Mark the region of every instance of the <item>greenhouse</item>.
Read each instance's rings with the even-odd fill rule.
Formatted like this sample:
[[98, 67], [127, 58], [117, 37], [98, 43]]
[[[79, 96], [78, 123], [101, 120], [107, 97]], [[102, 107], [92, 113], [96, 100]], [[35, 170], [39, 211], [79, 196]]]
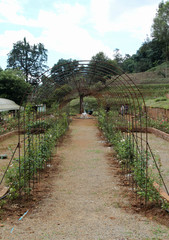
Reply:
[[8, 99], [2, 98], [0, 98], [0, 112], [8, 111], [15, 110], [19, 110], [20, 106], [18, 105], [13, 101]]

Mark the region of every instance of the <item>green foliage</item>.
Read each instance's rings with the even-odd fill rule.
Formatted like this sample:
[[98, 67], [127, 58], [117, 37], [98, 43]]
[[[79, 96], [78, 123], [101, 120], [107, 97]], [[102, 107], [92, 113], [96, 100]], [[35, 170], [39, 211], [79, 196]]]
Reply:
[[[76, 60], [68, 59], [70, 60], [61, 59], [55, 64], [51, 70], [51, 75], [50, 79], [54, 85], [55, 82], [58, 86], [55, 88], [55, 92], [52, 98], [60, 102], [64, 99], [68, 102], [70, 98], [71, 99], [76, 98], [78, 93], [80, 100], [80, 104], [79, 109], [81, 114], [83, 110], [83, 101], [84, 97], [90, 95], [92, 91], [98, 90], [98, 86], [94, 85], [99, 82], [102, 84], [98, 85], [103, 88], [107, 78], [110, 78], [111, 74], [114, 74], [116, 67], [113, 65], [117, 65], [116, 63], [106, 57], [103, 53], [99, 53], [97, 57], [93, 57], [90, 62], [88, 67], [84, 66]], [[71, 96], [67, 100], [66, 96], [72, 92]], [[59, 87], [63, 85], [65, 87]]]
[[[92, 57], [90, 62], [89, 65], [88, 75], [89, 79], [92, 78], [92, 82], [95, 83], [99, 82], [105, 83], [107, 79], [111, 78], [112, 75], [115, 75], [122, 74], [122, 71], [116, 60], [113, 60], [107, 57], [103, 52], [99, 52], [94, 56]], [[95, 74], [94, 78], [93, 76], [93, 71]]]
[[1, 201], [0, 199], [0, 208], [1, 210], [6, 203], [6, 200], [2, 199]]
[[63, 84], [60, 88], [56, 88], [54, 91], [52, 99], [55, 99], [55, 101], [60, 102], [64, 99], [65, 96], [71, 93], [72, 89], [72, 87], [70, 85], [66, 84], [64, 86]]
[[147, 122], [149, 127], [153, 127], [169, 134], [169, 123], [168, 121], [164, 119], [154, 120], [151, 118], [146, 119], [148, 120]]
[[30, 125], [30, 116], [32, 109], [31, 105], [26, 108], [27, 118], [26, 116], [27, 142], [27, 150], [25, 156], [21, 156], [20, 159], [15, 159], [10, 167], [7, 172], [5, 177], [7, 185], [10, 186], [10, 191], [9, 198], [13, 199], [18, 197], [20, 193], [25, 193], [27, 194], [31, 192], [30, 182], [36, 175], [39, 171], [44, 169], [45, 165], [51, 157], [52, 151], [60, 137], [64, 134], [68, 127], [69, 122], [66, 114], [60, 115], [57, 119], [53, 119], [53, 122], [50, 122], [50, 129], [48, 123], [43, 122], [43, 126], [47, 126], [47, 131], [39, 138], [38, 134], [32, 138], [31, 133], [31, 129], [35, 126], [31, 123]]
[[149, 163], [149, 157], [151, 156], [147, 156], [145, 152], [141, 152], [143, 153], [136, 156], [135, 154], [135, 156], [134, 163], [132, 167], [134, 179], [136, 181], [139, 188], [138, 187], [137, 193], [142, 197], [146, 198], [151, 202], [157, 202], [157, 204], [160, 199], [161, 201], [159, 193], [155, 188], [153, 184], [156, 180], [157, 183], [157, 178], [150, 168], [149, 167], [147, 171], [146, 169], [148, 161]]
[[20, 104], [22, 100], [25, 100], [27, 96], [28, 92], [29, 94], [31, 90], [31, 86], [27, 83], [25, 81], [23, 76], [20, 71], [11, 70], [7, 69], [9, 70], [1, 71], [0, 74], [0, 97], [2, 98], [6, 98], [14, 101], [18, 104]]
[[163, 97], [155, 99], [155, 102], [166, 101], [167, 101], [167, 98], [166, 97]]
[[17, 125], [18, 127], [18, 122], [17, 117], [15, 117], [9, 116], [11, 115], [7, 112], [1, 112], [0, 115], [1, 122], [0, 127], [0, 135], [6, 133], [15, 129], [16, 129]]
[[98, 117], [99, 126], [108, 140], [112, 145], [117, 154], [119, 161], [123, 167], [128, 166], [129, 172], [132, 175], [133, 179], [137, 184], [137, 194], [151, 202], [156, 202], [158, 205], [160, 201], [162, 208], [167, 208], [168, 206], [161, 197], [159, 193], [156, 189], [153, 184], [155, 182], [161, 185], [161, 180], [158, 174], [157, 175], [153, 172], [153, 168], [157, 168], [154, 162], [152, 168], [148, 167], [148, 163], [150, 159], [150, 154], [145, 151], [138, 148], [139, 146], [134, 144], [134, 138], [132, 134], [125, 135], [118, 131], [118, 126], [117, 122], [113, 121], [114, 117], [116, 120], [116, 113], [113, 118], [113, 112], [109, 115], [102, 109], [100, 109]]
[[[146, 79], [145, 84], [140, 84], [137, 86], [142, 94], [145, 100], [156, 98], [163, 97], [169, 92], [169, 84], [163, 84], [163, 80], [161, 79], [158, 80], [162, 82], [158, 84], [155, 83], [155, 80], [147, 80]], [[120, 88], [122, 89], [116, 89], [116, 91], [119, 95], [123, 94], [121, 93], [126, 89], [123, 87]], [[132, 89], [134, 89], [134, 91], [138, 91], [137, 90], [136, 86], [132, 86]]]
[[[165, 61], [168, 61], [169, 55], [169, 48], [168, 44], [169, 38], [169, 3], [167, 0], [164, 4], [163, 0], [159, 5], [156, 15], [153, 21], [152, 28], [152, 35], [153, 39], [151, 41], [148, 37], [139, 49], [138, 49], [136, 53], [131, 56], [128, 53], [124, 58], [119, 58], [119, 54], [118, 53], [116, 58], [119, 60], [120, 59], [120, 63], [123, 70], [128, 73], [137, 72], [143, 72], [153, 68], [157, 66]], [[162, 71], [158, 72], [162, 77], [166, 77], [166, 73]]]
[[122, 66], [123, 58], [121, 54], [119, 49], [117, 47], [114, 51], [114, 55], [113, 53], [114, 57], [114, 62], [115, 60], [117, 64], [120, 68], [121, 64]]
[[131, 140], [130, 137], [124, 138], [123, 137], [119, 140], [121, 141], [115, 141], [115, 149], [118, 153], [118, 157], [123, 161], [120, 162], [125, 163], [125, 160], [129, 160], [130, 164], [132, 164], [134, 159], [134, 152], [132, 146]]
[[[87, 96], [89, 97], [84, 97], [83, 102], [84, 108], [87, 113], [90, 110], [92, 110], [94, 115], [97, 112], [98, 108], [98, 103], [96, 98], [95, 97]], [[77, 99], [75, 99], [71, 101], [69, 106], [70, 108], [70, 115], [74, 115], [79, 113], [80, 103], [79, 99], [75, 98]]]
[[158, 108], [169, 109], [169, 99], [162, 97], [161, 98], [151, 99], [147, 100], [146, 102], [146, 106], [154, 108]]
[[76, 73], [76, 69], [78, 68], [78, 62], [77, 60], [67, 59], [59, 59], [57, 63], [57, 64], [54, 65], [51, 70], [51, 77], [53, 81], [59, 85], [63, 85], [71, 83], [70, 82], [70, 77], [71, 75]]
[[26, 77], [26, 81], [31, 83], [32, 84], [36, 84], [37, 82], [36, 81], [42, 72], [46, 69], [46, 65], [43, 64], [47, 61], [47, 51], [42, 43], [40, 43], [36, 45], [31, 46], [26, 40], [26, 38], [24, 38], [24, 40], [13, 44], [13, 48], [9, 54], [8, 53], [8, 57], [7, 61], [8, 63], [7, 67], [10, 68], [15, 69], [19, 69], [23, 71]]
[[157, 11], [156, 16], [154, 19], [152, 27], [152, 35], [154, 39], [158, 39], [157, 40], [162, 42], [164, 46], [163, 47], [163, 51], [165, 54], [166, 58], [168, 58], [169, 52], [169, 48], [168, 44], [169, 38], [169, 3], [167, 0], [164, 4], [163, 0], [159, 5], [159, 7]]
[[96, 98], [94, 97], [85, 97], [84, 100], [84, 107], [87, 113], [88, 112], [91, 110], [94, 112], [96, 112], [98, 108], [98, 103]]
[[164, 45], [160, 42], [156, 40], [151, 40], [151, 42], [148, 38], [137, 51], [136, 54], [131, 55], [133, 56], [127, 55], [126, 55], [122, 61], [121, 65], [123, 70], [128, 73], [137, 72], [142, 72], [146, 71], [151, 68], [156, 66], [164, 61], [163, 50], [162, 51], [163, 46]]
[[28, 124], [28, 128], [32, 130], [37, 130], [35, 129], [41, 128], [45, 130], [49, 129], [51, 125], [51, 121], [47, 121], [49, 122], [43, 120], [38, 122], [37, 121], [35, 122], [30, 122], [30, 124]]
[[122, 61], [121, 68], [122, 66], [123, 71], [127, 73], [131, 73], [135, 72], [135, 70], [136, 66], [135, 68], [136, 63], [135, 59], [135, 55], [130, 56], [129, 54], [126, 54]]
[[157, 75], [162, 75], [164, 78], [164, 73], [167, 67], [168, 69], [169, 67], [169, 63], [167, 62], [163, 62], [163, 63], [151, 68], [148, 70], [146, 71], [149, 72], [156, 72], [159, 74]]

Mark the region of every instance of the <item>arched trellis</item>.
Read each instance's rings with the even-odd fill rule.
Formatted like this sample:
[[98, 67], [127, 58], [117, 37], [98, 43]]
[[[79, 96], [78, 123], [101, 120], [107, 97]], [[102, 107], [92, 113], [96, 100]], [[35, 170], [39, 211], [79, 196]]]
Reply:
[[[136, 193], [141, 192], [141, 196], [145, 201], [146, 205], [150, 199], [149, 195], [151, 190], [155, 196], [158, 195], [153, 188], [153, 182], [151, 182], [150, 175], [149, 161], [154, 162], [159, 181], [162, 187], [169, 196], [167, 188], [159, 167], [150, 147], [148, 141], [148, 134], [147, 115], [146, 108], [143, 96], [139, 89], [131, 78], [123, 72], [118, 67], [105, 62], [97, 61], [91, 61], [83, 60], [81, 61], [71, 61], [65, 64], [57, 65], [43, 73], [37, 80], [38, 85], [34, 89], [31, 94], [28, 95], [27, 102], [23, 103], [24, 110], [19, 112], [18, 117], [18, 143], [14, 151], [8, 166], [0, 183], [2, 184], [4, 177], [7, 173], [12, 162], [17, 154], [17, 162], [15, 159], [15, 164], [19, 169], [17, 173], [18, 185], [16, 186], [20, 196], [25, 192], [29, 192], [34, 189], [35, 183], [40, 180], [40, 173], [42, 169], [46, 167], [51, 156], [52, 151], [47, 152], [47, 156], [43, 156], [43, 150], [51, 144], [55, 144], [51, 140], [50, 134], [56, 141], [59, 136], [63, 134], [60, 130], [61, 126], [68, 127], [68, 117], [62, 116], [55, 110], [55, 114], [47, 112], [40, 105], [45, 102], [52, 103], [57, 102], [60, 109], [74, 99], [80, 97], [80, 110], [82, 113], [82, 101], [85, 96], [94, 96], [98, 101], [101, 110], [98, 117], [102, 117], [104, 123], [101, 127], [107, 136], [109, 141], [115, 143], [117, 150], [119, 151], [119, 144], [122, 146], [121, 150], [128, 153], [123, 155], [119, 152], [121, 159], [122, 166], [127, 179]], [[49, 127], [57, 122], [51, 133]], [[46, 142], [50, 142], [48, 146], [45, 145]], [[49, 129], [49, 135], [45, 134]], [[116, 139], [112, 137], [117, 135]]]

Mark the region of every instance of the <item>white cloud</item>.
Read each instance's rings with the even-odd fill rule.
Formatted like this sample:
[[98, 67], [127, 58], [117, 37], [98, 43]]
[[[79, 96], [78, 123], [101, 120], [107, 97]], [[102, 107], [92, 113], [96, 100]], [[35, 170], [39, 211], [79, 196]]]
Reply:
[[23, 40], [24, 37], [27, 37], [25, 38], [30, 40], [28, 41], [33, 44], [36, 43], [38, 43], [37, 39], [29, 32], [24, 30], [19, 30], [21, 31], [6, 31], [2, 34], [0, 36], [0, 66], [4, 69], [6, 68], [7, 62], [7, 54], [11, 51], [13, 47], [13, 43], [15, 43], [20, 40]]
[[[22, 8], [17, 5], [14, 9], [15, 14], [11, 17], [6, 14], [6, 18], [9, 22], [13, 21], [13, 17], [15, 17], [14, 23], [18, 25], [24, 25], [38, 27], [42, 29], [41, 35], [37, 39], [30, 32], [25, 30], [15, 31], [5, 31], [4, 34], [0, 35], [1, 49], [4, 48], [5, 49], [1, 54], [7, 53], [11, 50], [14, 43], [26, 37], [31, 44], [40, 42], [44, 43], [45, 47], [50, 51], [54, 51], [64, 55], [70, 56], [74, 56], [82, 59], [86, 58], [90, 58], [99, 51], [103, 51], [107, 53], [107, 54], [112, 51], [101, 42], [101, 41], [91, 37], [87, 30], [81, 27], [85, 19], [87, 13], [85, 7], [79, 4], [72, 5], [68, 4], [54, 4], [55, 8], [49, 12], [42, 10], [40, 10], [36, 20], [28, 20], [23, 16], [17, 15]], [[22, 17], [22, 21], [20, 24], [19, 22]]]
[[87, 11], [85, 7], [86, 6], [81, 5], [78, 3], [74, 4], [76, 5], [64, 4], [55, 4], [55, 7], [58, 13], [58, 14], [63, 21], [66, 21], [77, 24], [78, 23], [80, 23], [85, 16], [86, 15], [86, 11]]
[[39, 13], [37, 17], [37, 19], [28, 19], [23, 15], [23, 9], [21, 5], [18, 0], [0, 0], [0, 17], [1, 15], [0, 21], [1, 21], [22, 26], [36, 27], [47, 28], [51, 28], [59, 25], [66, 24], [71, 24], [69, 23], [75, 24], [80, 23], [81, 20], [84, 16], [86, 12], [86, 8], [84, 6], [77, 3], [73, 6], [69, 4], [57, 4], [55, 3], [53, 8], [51, 11], [47, 11], [40, 9], [39, 8]]
[[4, 56], [8, 54], [11, 49], [12, 51], [13, 45], [13, 43], [16, 43], [18, 41], [23, 40], [24, 37], [27, 37], [25, 38], [30, 40], [29, 41], [31, 44], [36, 43], [38, 43], [38, 40], [29, 32], [25, 30], [21, 30], [19, 31], [5, 31], [5, 33], [0, 35], [0, 45], [1, 49], [0, 52], [0, 56]]
[[66, 54], [71, 56], [71, 55], [81, 59], [86, 58], [90, 58], [95, 54], [100, 51], [111, 52], [111, 50], [103, 44], [100, 40], [96, 40], [90, 36], [88, 32], [87, 31], [76, 26], [74, 26], [67, 30], [63, 31], [63, 29], [61, 29], [55, 33], [51, 30], [51, 31], [48, 30], [44, 33], [43, 42], [47, 43], [44, 45], [49, 46], [50, 46], [49, 49], [51, 49], [57, 52]]
[[[156, 4], [143, 6], [141, 7], [126, 8], [125, 4], [122, 8], [119, 4], [125, 0], [90, 0], [90, 4], [89, 6], [78, 3], [73, 4], [62, 1], [54, 2], [53, 7], [50, 11], [48, 11], [39, 7], [38, 15], [34, 19], [26, 18], [24, 12], [23, 3], [28, 0], [0, 0], [0, 23], [5, 22], [11, 24], [11, 30], [13, 27], [13, 31], [6, 31], [0, 35], [0, 56], [4, 56], [5, 52], [7, 53], [11, 50], [14, 43], [26, 37], [31, 44], [44, 43], [45, 46], [49, 51], [61, 54], [79, 59], [88, 59], [100, 51], [105, 52], [110, 57], [112, 57], [113, 51], [116, 47], [119, 48], [118, 44], [113, 45], [113, 38], [111, 42], [112, 46], [110, 47], [105, 45], [102, 40], [106, 33], [125, 33], [125, 37], [129, 33], [131, 37], [141, 40], [145, 38], [146, 34], [150, 32], [150, 27], [158, 5]], [[90, 29], [94, 30], [91, 35], [88, 28], [83, 26], [90, 25]], [[40, 34], [33, 35], [37, 28]], [[24, 30], [24, 26], [29, 27], [30, 31]], [[127, 45], [127, 36], [123, 43]], [[20, 30], [15, 30], [15, 26], [20, 27]]]
[[49, 50], [53, 50], [57, 52], [69, 55], [76, 56], [80, 58], [88, 58], [100, 51], [110, 52], [111, 50], [102, 43], [101, 41], [94, 38], [89, 34], [87, 30], [80, 26], [85, 20], [87, 12], [85, 7], [79, 4], [72, 5], [68, 4], [55, 4], [56, 11], [49, 12], [42, 10], [40, 11], [38, 19], [39, 24], [45, 28], [42, 33], [41, 40]]
[[4, 50], [0, 50], [0, 56], [2, 57], [6, 57], [8, 53], [8, 49], [2, 49]]
[[19, 21], [17, 20], [21, 17], [22, 19], [22, 16], [17, 15], [21, 13], [22, 13], [22, 8], [20, 4], [19, 4], [17, 0], [1, 0], [0, 3], [0, 10], [1, 20], [3, 20], [5, 22], [12, 22]]
[[[158, 6], [158, 5], [157, 1], [155, 4], [149, 5], [145, 5], [141, 7], [136, 7], [130, 8], [123, 6], [121, 7], [121, 11], [119, 10], [120, 8], [120, 1], [116, 0], [91, 0], [91, 7], [92, 21], [95, 28], [100, 34], [104, 34], [110, 32], [117, 32], [115, 33], [122, 32], [128, 32], [135, 38], [143, 40], [144, 38], [150, 31], [151, 26], [153, 22], [153, 18], [155, 17], [156, 10]], [[96, 6], [97, 2], [98, 3], [99, 3], [97, 9]], [[126, 12], [125, 10], [126, 7]]]
[[103, 0], [105, 1], [99, 0], [91, 0], [90, 8], [91, 20], [92, 24], [94, 24], [96, 30], [100, 32], [100, 33], [104, 33], [107, 32], [110, 27], [107, 26], [111, 24], [111, 22], [109, 21], [110, 11], [110, 6], [114, 4], [117, 1], [115, 0]]
[[119, 17], [116, 22], [116, 28], [113, 26], [116, 31], [124, 31], [129, 32], [131, 33], [133, 37], [144, 40], [142, 39], [150, 32], [151, 26], [153, 22], [153, 18], [155, 17], [156, 9], [157, 6], [155, 5], [151, 5], [153, 6], [145, 6], [138, 8], [135, 9], [123, 14], [120, 16]]

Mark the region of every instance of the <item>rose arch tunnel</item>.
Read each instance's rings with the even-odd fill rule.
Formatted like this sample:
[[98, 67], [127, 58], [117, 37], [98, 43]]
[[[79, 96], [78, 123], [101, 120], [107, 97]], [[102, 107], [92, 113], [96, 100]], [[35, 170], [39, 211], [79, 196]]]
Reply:
[[[17, 166], [17, 170], [13, 170], [12, 175], [16, 172], [17, 178], [10, 181], [18, 180], [14, 187], [18, 195], [23, 195], [31, 192], [35, 185], [40, 179], [42, 170], [47, 166], [47, 162], [51, 160], [51, 146], [55, 145], [51, 139], [57, 140], [64, 132], [68, 125], [70, 117], [69, 112], [70, 102], [74, 99], [79, 99], [79, 112], [82, 113], [85, 109], [83, 102], [84, 98], [88, 96], [94, 97], [97, 102], [97, 109], [94, 109], [96, 118], [98, 118], [99, 125], [108, 141], [110, 145], [114, 146], [118, 156], [117, 157], [129, 184], [131, 184], [133, 190], [146, 205], [150, 200], [155, 199], [158, 194], [157, 188], [161, 186], [161, 190], [168, 196], [168, 189], [157, 162], [149, 145], [148, 138], [148, 129], [146, 108], [143, 96], [139, 89], [131, 78], [120, 69], [113, 65], [99, 61], [85, 61], [71, 61], [65, 64], [55, 66], [42, 74], [37, 80], [38, 84], [31, 94], [29, 93], [27, 97], [27, 101], [20, 104], [25, 108], [18, 115], [18, 142], [6, 170], [0, 183], [4, 184], [5, 175], [12, 171], [12, 162], [14, 162], [13, 166]], [[159, 182], [155, 182], [149, 166], [151, 162], [155, 166], [154, 174], [158, 175]]]

